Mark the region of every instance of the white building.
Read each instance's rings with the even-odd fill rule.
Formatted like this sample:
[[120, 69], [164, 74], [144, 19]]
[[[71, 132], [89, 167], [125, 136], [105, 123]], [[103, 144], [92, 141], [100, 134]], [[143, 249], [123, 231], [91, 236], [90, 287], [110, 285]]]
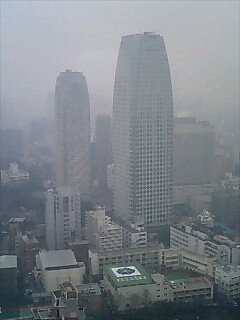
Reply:
[[1, 182], [5, 184], [5, 183], [9, 183], [18, 181], [22, 181], [29, 180], [29, 174], [27, 171], [23, 171], [25, 170], [19, 168], [17, 163], [13, 162], [15, 163], [10, 163], [10, 169], [6, 170], [1, 170]]
[[200, 298], [211, 303], [213, 296], [213, 284], [205, 277], [198, 277], [192, 278], [186, 277], [173, 280], [175, 281], [170, 281], [167, 274], [165, 275], [158, 273], [150, 274], [139, 264], [136, 262], [131, 264], [125, 264], [109, 265], [104, 268], [103, 281], [104, 286], [110, 291], [117, 305], [119, 310], [140, 308], [145, 307], [155, 302], [163, 301], [167, 302], [171, 301], [175, 302], [179, 301], [186, 302], [196, 301]]
[[207, 210], [203, 210], [198, 216], [198, 218], [201, 224], [205, 225], [209, 227], [213, 227], [214, 221], [214, 216]]
[[90, 178], [90, 110], [89, 97], [86, 79], [84, 75], [80, 72], [73, 72], [70, 70], [66, 70], [66, 72], [61, 72], [56, 81], [55, 94], [55, 111], [56, 133], [56, 174], [57, 186], [62, 186], [69, 185], [80, 192], [82, 198], [89, 198]]
[[172, 214], [173, 176], [173, 103], [171, 79], [167, 55], [163, 37], [149, 32], [142, 34], [129, 35], [122, 37], [117, 63], [113, 101], [113, 131], [114, 199], [114, 215], [126, 220], [136, 216], [143, 216], [145, 225], [154, 227], [169, 223]]
[[89, 243], [95, 246], [97, 250], [102, 251], [109, 251], [118, 249], [122, 248], [123, 228], [117, 224], [112, 221], [111, 218], [105, 215], [105, 207], [98, 206], [95, 211], [90, 211], [86, 213], [86, 231], [87, 239]]
[[221, 266], [217, 268], [216, 267], [215, 281], [218, 286], [218, 290], [229, 299], [235, 299], [240, 298], [240, 266], [238, 266], [234, 267], [229, 265], [227, 266]]
[[123, 228], [123, 247], [144, 247], [148, 245], [148, 233], [144, 225], [144, 221], [139, 220], [139, 221], [132, 222], [134, 221], [129, 221], [117, 220], [117, 221]]
[[45, 216], [46, 226], [46, 242], [48, 250], [52, 250], [65, 249], [72, 234], [75, 234], [80, 240], [81, 222], [81, 206], [80, 193], [76, 191], [69, 187], [60, 187], [56, 189], [52, 189], [48, 190], [47, 195]]
[[239, 245], [235, 242], [228, 238], [228, 237], [216, 234], [217, 235], [212, 234], [211, 230], [207, 228], [203, 230], [198, 226], [191, 224], [178, 224], [170, 227], [170, 248], [184, 248], [201, 255], [204, 255], [210, 257], [216, 257], [217, 261], [221, 263], [229, 263], [238, 264], [240, 256], [240, 249]]
[[36, 276], [40, 277], [44, 287], [48, 293], [57, 289], [60, 284], [64, 282], [70, 282], [74, 285], [83, 283], [83, 277], [85, 274], [85, 266], [83, 262], [77, 263], [77, 262], [72, 251], [70, 250], [46, 251], [41, 251], [36, 257]]

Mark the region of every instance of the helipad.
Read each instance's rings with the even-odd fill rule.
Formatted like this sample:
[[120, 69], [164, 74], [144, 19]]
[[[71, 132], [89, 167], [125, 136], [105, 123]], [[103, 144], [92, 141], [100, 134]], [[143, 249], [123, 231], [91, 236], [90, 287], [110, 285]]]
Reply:
[[108, 277], [108, 280], [114, 285], [118, 287], [129, 286], [154, 283], [151, 277], [147, 272], [141, 265], [136, 262], [129, 264], [110, 265], [105, 267], [105, 271]]

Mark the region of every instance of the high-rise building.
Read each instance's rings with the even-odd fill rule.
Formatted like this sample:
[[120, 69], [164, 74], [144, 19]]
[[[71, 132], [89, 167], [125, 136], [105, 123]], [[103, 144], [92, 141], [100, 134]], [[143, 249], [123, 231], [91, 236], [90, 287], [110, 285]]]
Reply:
[[86, 79], [81, 72], [73, 72], [69, 70], [65, 72], [61, 72], [56, 81], [55, 96], [55, 109], [56, 131], [56, 176], [57, 186], [69, 185], [79, 191], [80, 191], [82, 199], [89, 197], [90, 179], [90, 108], [88, 91]]
[[45, 213], [46, 229], [46, 242], [48, 250], [54, 250], [65, 249], [68, 245], [69, 239], [70, 241], [72, 235], [76, 235], [76, 238], [80, 239], [81, 227], [81, 205], [80, 194], [69, 187], [59, 187], [56, 189], [52, 189], [48, 190], [47, 194], [46, 209]]
[[143, 216], [145, 224], [149, 227], [153, 227], [168, 223], [171, 217], [173, 188], [172, 184], [173, 174], [173, 103], [171, 79], [167, 55], [163, 37], [148, 32], [143, 34], [129, 35], [122, 38], [118, 59], [116, 71], [113, 104], [113, 151], [114, 173], [114, 211], [116, 216], [120, 216], [124, 219], [128, 219], [134, 216]]
[[209, 184], [214, 182], [216, 162], [215, 157], [215, 129], [206, 121], [196, 121], [196, 118], [175, 118], [174, 121], [174, 185], [192, 185]]
[[103, 114], [100, 114], [96, 116], [95, 121], [95, 132], [96, 150], [96, 154], [97, 178], [99, 187], [106, 188], [107, 188], [107, 165], [111, 164], [112, 162], [112, 148], [111, 144], [112, 140], [111, 133], [111, 117], [107, 115]]

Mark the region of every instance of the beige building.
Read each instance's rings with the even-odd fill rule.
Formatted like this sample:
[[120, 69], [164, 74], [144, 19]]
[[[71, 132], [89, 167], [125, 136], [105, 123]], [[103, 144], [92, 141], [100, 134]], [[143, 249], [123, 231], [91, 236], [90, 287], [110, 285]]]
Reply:
[[240, 266], [234, 267], [229, 265], [227, 266], [221, 266], [217, 268], [216, 267], [215, 281], [218, 287], [218, 290], [229, 299], [236, 299], [240, 298]]
[[60, 284], [67, 281], [72, 283], [74, 285], [83, 283], [83, 277], [85, 274], [85, 266], [83, 262], [77, 263], [77, 262], [72, 251], [70, 250], [59, 250], [57, 251], [41, 251], [36, 258], [36, 265], [35, 276], [40, 277], [41, 280], [46, 291], [50, 292], [57, 289]]
[[110, 251], [120, 249], [122, 248], [123, 234], [123, 228], [117, 224], [112, 221], [112, 219], [105, 214], [105, 207], [98, 206], [94, 211], [90, 211], [86, 213], [86, 233], [87, 239], [89, 243], [95, 246], [98, 251]]

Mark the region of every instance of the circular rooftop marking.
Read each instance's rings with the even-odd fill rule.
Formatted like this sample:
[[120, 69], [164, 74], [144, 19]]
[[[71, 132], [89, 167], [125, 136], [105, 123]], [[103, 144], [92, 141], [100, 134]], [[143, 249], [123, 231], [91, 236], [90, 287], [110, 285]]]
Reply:
[[130, 275], [136, 272], [135, 271], [135, 270], [131, 268], [127, 267], [122, 267], [124, 268], [120, 268], [116, 270], [117, 273], [121, 275]]

